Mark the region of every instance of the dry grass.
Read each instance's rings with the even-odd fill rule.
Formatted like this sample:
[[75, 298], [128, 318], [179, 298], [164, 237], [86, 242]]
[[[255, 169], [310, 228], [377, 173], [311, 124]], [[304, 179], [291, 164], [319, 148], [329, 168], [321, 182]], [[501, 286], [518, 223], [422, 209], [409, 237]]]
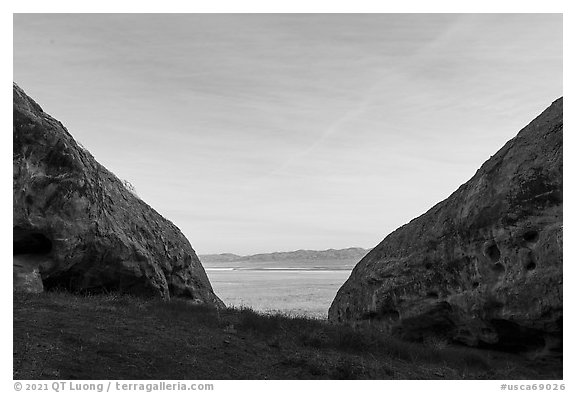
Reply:
[[179, 300], [165, 301], [114, 294], [79, 296], [62, 292], [36, 295], [14, 293], [14, 379], [443, 379], [522, 379], [561, 378], [561, 367], [555, 371], [532, 370], [527, 360], [510, 355], [492, 353], [440, 343], [417, 344], [402, 341], [385, 334], [374, 327], [353, 327], [331, 324], [322, 320], [276, 314], [261, 314], [247, 308], [231, 308], [220, 310]]

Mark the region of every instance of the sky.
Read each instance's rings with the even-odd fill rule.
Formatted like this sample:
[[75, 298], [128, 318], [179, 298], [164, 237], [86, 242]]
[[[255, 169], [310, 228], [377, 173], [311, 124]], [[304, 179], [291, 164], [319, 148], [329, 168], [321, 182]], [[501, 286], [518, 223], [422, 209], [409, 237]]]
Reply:
[[390, 232], [428, 210], [468, 180], [483, 163], [554, 100], [562, 96], [562, 14], [14, 14], [14, 81], [42, 106], [45, 111], [62, 122], [72, 134], [103, 166], [134, 185], [139, 196], [182, 230], [198, 254], [230, 252], [245, 255], [263, 252], [375, 246]]

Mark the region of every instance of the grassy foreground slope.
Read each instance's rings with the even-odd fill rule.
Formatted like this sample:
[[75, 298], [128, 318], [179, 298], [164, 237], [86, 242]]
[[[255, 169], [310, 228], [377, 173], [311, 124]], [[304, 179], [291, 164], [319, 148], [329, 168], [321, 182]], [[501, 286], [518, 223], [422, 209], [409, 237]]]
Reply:
[[54, 292], [39, 294], [14, 293], [14, 324], [13, 379], [340, 379], [561, 379], [561, 365], [528, 360], [514, 355], [454, 347], [438, 342], [423, 344], [408, 343], [386, 336], [373, 327], [355, 328], [333, 325], [325, 321], [276, 315], [262, 315], [248, 309], [230, 309], [218, 310], [177, 300], [167, 302], [114, 294], [89, 296]]

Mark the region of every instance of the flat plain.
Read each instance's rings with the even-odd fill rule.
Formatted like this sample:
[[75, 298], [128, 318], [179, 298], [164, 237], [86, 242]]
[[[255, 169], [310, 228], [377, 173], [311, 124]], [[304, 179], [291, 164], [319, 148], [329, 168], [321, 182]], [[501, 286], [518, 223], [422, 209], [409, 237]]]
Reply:
[[276, 261], [203, 263], [215, 293], [229, 306], [240, 307], [247, 307], [260, 312], [277, 312], [290, 315], [324, 319], [327, 318], [328, 309], [338, 290], [349, 276], [353, 267], [359, 261], [353, 260], [301, 260], [295, 259], [281, 262]]

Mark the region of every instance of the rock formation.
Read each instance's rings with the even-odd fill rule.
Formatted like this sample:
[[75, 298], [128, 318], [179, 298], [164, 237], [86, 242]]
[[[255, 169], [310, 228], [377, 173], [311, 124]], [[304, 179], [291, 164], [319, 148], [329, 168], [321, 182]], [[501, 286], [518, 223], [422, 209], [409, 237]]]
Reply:
[[78, 145], [62, 124], [47, 114], [14, 83], [13, 90], [13, 217], [14, 288], [36, 292], [57, 287], [83, 292], [95, 292], [115, 290], [146, 296], [158, 296], [167, 299], [171, 296], [188, 298], [199, 303], [223, 305], [214, 293], [205, 272], [189, 242], [175, 225], [164, 218], [124, 186], [122, 181], [96, 161], [90, 153]]
[[561, 343], [563, 306], [562, 291], [562, 189], [563, 103], [561, 97], [481, 166], [473, 177], [445, 200], [432, 207], [429, 211], [393, 232], [359, 262], [346, 282], [340, 289], [329, 310], [329, 318], [334, 321], [377, 324], [392, 333], [414, 340], [424, 340], [429, 336], [436, 336], [470, 345], [517, 351], [544, 347], [551, 348]]

